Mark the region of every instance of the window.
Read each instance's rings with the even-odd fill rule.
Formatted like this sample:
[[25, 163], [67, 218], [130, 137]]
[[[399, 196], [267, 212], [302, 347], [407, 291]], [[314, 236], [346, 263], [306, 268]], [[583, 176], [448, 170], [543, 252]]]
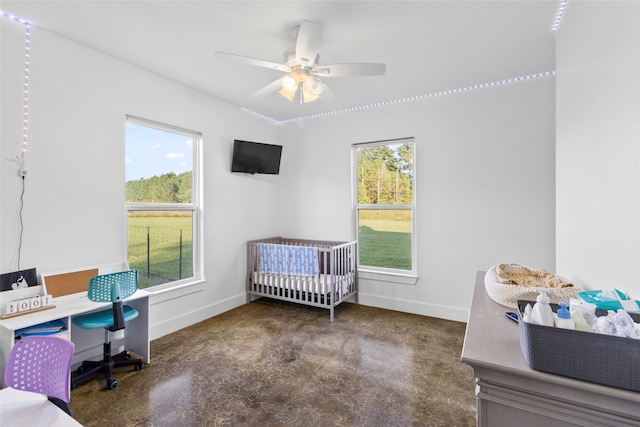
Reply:
[[415, 207], [414, 184], [414, 139], [402, 139], [358, 144], [353, 145], [354, 171], [354, 198], [356, 205], [356, 223], [360, 269], [388, 273], [411, 275], [416, 275], [415, 258]]
[[125, 184], [127, 219], [127, 257], [130, 268], [139, 270], [139, 288], [148, 288], [168, 284], [173, 285], [193, 281], [200, 278], [199, 197], [198, 155], [201, 137], [199, 133], [129, 116], [125, 124], [126, 140], [126, 173]]

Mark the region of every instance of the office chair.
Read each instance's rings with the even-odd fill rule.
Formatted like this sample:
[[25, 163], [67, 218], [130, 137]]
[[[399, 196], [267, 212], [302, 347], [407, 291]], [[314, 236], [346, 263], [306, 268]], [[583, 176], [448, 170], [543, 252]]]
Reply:
[[84, 361], [77, 371], [77, 375], [72, 378], [71, 388], [76, 388], [78, 383], [103, 372], [109, 390], [113, 389], [118, 385], [118, 381], [112, 378], [112, 369], [117, 367], [134, 365], [136, 371], [142, 369], [144, 361], [140, 358], [132, 359], [126, 350], [115, 356], [111, 356], [111, 349], [110, 332], [114, 332], [125, 328], [125, 323], [138, 317], [138, 311], [128, 305], [123, 305], [123, 301], [138, 290], [137, 269], [121, 272], [96, 276], [90, 279], [88, 290], [88, 296], [91, 301], [98, 302], [112, 302], [111, 309], [104, 310], [74, 317], [71, 321], [82, 329], [96, 329], [105, 328], [105, 340], [103, 346], [103, 359], [99, 361]]
[[4, 376], [5, 383], [13, 389], [39, 393], [47, 396], [50, 401], [72, 417], [69, 405], [70, 399], [70, 381], [71, 365], [75, 347], [70, 340], [54, 336], [29, 336], [16, 341], [11, 350]]

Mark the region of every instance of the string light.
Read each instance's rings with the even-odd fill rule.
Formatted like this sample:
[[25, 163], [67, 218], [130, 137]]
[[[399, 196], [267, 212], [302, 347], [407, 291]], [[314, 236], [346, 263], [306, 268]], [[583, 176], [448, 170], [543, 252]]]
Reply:
[[[431, 93], [393, 100], [386, 101], [365, 105], [352, 107], [331, 111], [282, 120], [277, 120], [253, 111], [245, 107], [240, 108], [244, 111], [262, 118], [271, 122], [277, 125], [281, 125], [298, 121], [329, 116], [349, 112], [356, 111], [390, 105], [419, 100], [471, 90], [479, 89], [507, 84], [536, 78], [540, 78], [555, 75], [555, 70], [541, 73], [523, 76], [499, 81], [475, 85]], [[560, 25], [562, 17], [567, 6], [568, 0], [561, 0], [555, 18], [553, 22], [552, 31], [556, 32]]]
[[561, 20], [567, 5], [567, 0], [562, 0], [559, 5], [557, 13], [553, 23], [552, 29], [553, 33], [557, 31], [560, 25]]
[[24, 82], [23, 117], [23, 142], [22, 153], [23, 161], [26, 156], [28, 145], [28, 130], [29, 108], [29, 80], [30, 58], [30, 39], [31, 27], [29, 24], [25, 24], [26, 39], [25, 46], [25, 59]]
[[25, 166], [28, 142], [29, 85], [30, 48], [30, 38], [31, 26], [26, 20], [0, 10], [0, 15], [4, 17], [17, 22], [25, 26], [25, 58], [24, 75], [23, 98], [23, 137], [21, 157], [17, 155], [20, 165], [19, 173], [22, 178], [21, 182], [22, 186], [20, 197], [19, 218], [19, 231], [17, 257], [17, 269], [20, 271], [21, 258], [22, 252], [24, 226], [22, 213], [24, 206], [25, 182], [26, 170]]
[[20, 23], [24, 25], [30, 25], [29, 22], [23, 19], [16, 16], [3, 11], [0, 11], [0, 14], [5, 17], [9, 19], [13, 20]]
[[[241, 107], [241, 110], [278, 125], [309, 119], [322, 117], [360, 110], [425, 99], [437, 96], [441, 96], [470, 90], [479, 89], [531, 79], [555, 75], [555, 71], [549, 71], [547, 72], [518, 77], [510, 79], [464, 87], [388, 101], [379, 102], [371, 104], [298, 117], [284, 120], [277, 120], [251, 110], [245, 107]], [[31, 26], [28, 21], [0, 10], [2, 16], [20, 23], [25, 26], [25, 57], [24, 80], [23, 115], [23, 134], [22, 155], [23, 163], [27, 154], [28, 146], [29, 91], [30, 46]], [[559, 27], [568, 0], [561, 0], [552, 29], [555, 33]]]
[[555, 70], [545, 72], [485, 83], [472, 85], [467, 87], [457, 88], [397, 99], [378, 102], [370, 104], [345, 108], [321, 113], [313, 114], [282, 120], [277, 120], [251, 110], [245, 107], [240, 108], [243, 111], [249, 113], [278, 125], [286, 124], [299, 121], [330, 116], [350, 112], [382, 107], [392, 105], [409, 102], [424, 100], [430, 98], [448, 95], [467, 91], [499, 86], [533, 79], [542, 78], [555, 75]]
[[25, 55], [24, 76], [23, 99], [23, 133], [22, 150], [21, 154], [22, 160], [21, 170], [26, 171], [24, 164], [28, 149], [28, 138], [29, 134], [28, 130], [29, 112], [29, 74], [30, 68], [31, 26], [28, 21], [0, 10], [2, 16], [17, 22], [25, 26]]
[[256, 116], [262, 119], [272, 122], [272, 123], [277, 125], [281, 124], [281, 122], [277, 120], [256, 112], [245, 107], [241, 107], [241, 110], [248, 113]]

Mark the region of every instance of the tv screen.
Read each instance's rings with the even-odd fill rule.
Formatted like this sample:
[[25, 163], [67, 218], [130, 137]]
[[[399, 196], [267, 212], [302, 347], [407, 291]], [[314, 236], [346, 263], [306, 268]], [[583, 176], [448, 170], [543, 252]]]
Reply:
[[231, 172], [238, 172], [250, 174], [279, 174], [282, 146], [277, 145], [239, 140], [235, 140], [233, 147]]

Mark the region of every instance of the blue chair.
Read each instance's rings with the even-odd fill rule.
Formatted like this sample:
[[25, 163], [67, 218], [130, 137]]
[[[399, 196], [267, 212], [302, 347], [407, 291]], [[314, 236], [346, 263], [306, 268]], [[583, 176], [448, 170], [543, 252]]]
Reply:
[[84, 361], [78, 369], [78, 374], [72, 378], [71, 388], [76, 388], [78, 383], [102, 372], [106, 380], [107, 388], [111, 390], [118, 386], [118, 381], [112, 378], [112, 372], [113, 368], [125, 366], [134, 366], [136, 371], [142, 369], [144, 363], [141, 358], [132, 359], [126, 350], [115, 356], [111, 356], [111, 349], [110, 332], [114, 332], [125, 328], [125, 323], [138, 317], [138, 311], [131, 307], [123, 304], [124, 300], [136, 292], [138, 288], [138, 270], [131, 270], [121, 272], [96, 276], [91, 278], [88, 289], [88, 296], [90, 300], [98, 303], [111, 302], [113, 308], [74, 317], [71, 321], [82, 329], [105, 329], [105, 339], [103, 347], [103, 359], [99, 361]]

